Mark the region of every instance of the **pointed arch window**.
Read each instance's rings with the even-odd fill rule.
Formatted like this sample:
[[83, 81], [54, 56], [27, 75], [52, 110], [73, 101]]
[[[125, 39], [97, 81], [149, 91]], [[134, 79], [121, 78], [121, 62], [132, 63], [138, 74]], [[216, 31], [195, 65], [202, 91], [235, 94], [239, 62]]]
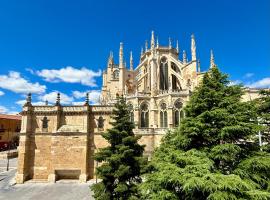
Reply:
[[98, 127], [99, 129], [103, 129], [104, 127], [104, 120], [102, 116], [101, 115], [98, 119]]
[[176, 127], [180, 125], [181, 120], [184, 116], [184, 111], [182, 109], [183, 105], [181, 101], [180, 100], [176, 100], [178, 101], [175, 101], [174, 106], [174, 126]]
[[162, 103], [160, 107], [160, 127], [162, 128], [166, 128], [168, 126], [167, 113], [167, 105], [164, 103]]
[[133, 122], [134, 122], [134, 112], [133, 105], [132, 104], [128, 104], [128, 109], [130, 113], [130, 121]]
[[115, 70], [113, 73], [113, 79], [119, 79], [119, 70]]
[[143, 103], [140, 107], [140, 127], [143, 128], [148, 128], [149, 126], [149, 108], [147, 104], [145, 103]]
[[161, 75], [159, 77], [160, 81], [159, 79], [160, 85], [160, 90], [168, 90], [168, 64], [166, 57], [162, 57], [164, 58], [161, 58], [160, 65], [160, 70], [159, 74]]

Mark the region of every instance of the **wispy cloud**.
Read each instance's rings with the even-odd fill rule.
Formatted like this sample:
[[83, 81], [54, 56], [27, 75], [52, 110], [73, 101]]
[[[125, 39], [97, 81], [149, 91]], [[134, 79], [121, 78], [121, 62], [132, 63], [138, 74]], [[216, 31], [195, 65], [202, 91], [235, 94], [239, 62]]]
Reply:
[[46, 81], [51, 82], [59, 82], [76, 83], [80, 83], [87, 86], [95, 87], [97, 86], [95, 78], [101, 76], [101, 70], [97, 71], [93, 71], [83, 67], [84, 68], [78, 69], [74, 68], [71, 66], [67, 66], [67, 67], [59, 69], [44, 69], [40, 71], [37, 71], [36, 74], [41, 77]]
[[[43, 106], [46, 100], [50, 103], [54, 104], [56, 101], [58, 91], [55, 91], [39, 96], [38, 99], [43, 102]], [[71, 95], [71, 97], [65, 94], [60, 92], [60, 97], [62, 105], [63, 104], [71, 104], [74, 100], [74, 99]]]
[[269, 88], [270, 86], [270, 77], [265, 77], [267, 78], [264, 78], [260, 80], [253, 82], [247, 84], [247, 87], [254, 88]]
[[246, 73], [244, 76], [244, 78], [250, 78], [254, 76], [254, 73]]
[[4, 107], [5, 106], [0, 106], [0, 113], [7, 113], [9, 111], [8, 108]]
[[0, 96], [3, 96], [5, 93], [2, 91], [0, 91]]
[[82, 92], [80, 91], [74, 91], [72, 92], [74, 97], [77, 99], [84, 98], [85, 98], [87, 92], [89, 95], [89, 100], [91, 104], [98, 104], [100, 99], [101, 92], [98, 90], [91, 90], [89, 91]]
[[45, 92], [46, 88], [46, 86], [44, 85], [40, 85], [38, 82], [34, 83], [29, 82], [29, 81], [22, 77], [21, 76], [19, 72], [11, 71], [10, 71], [8, 75], [0, 75], [0, 88], [6, 89], [12, 91], [16, 93], [28, 93], [28, 92], [40, 94]]

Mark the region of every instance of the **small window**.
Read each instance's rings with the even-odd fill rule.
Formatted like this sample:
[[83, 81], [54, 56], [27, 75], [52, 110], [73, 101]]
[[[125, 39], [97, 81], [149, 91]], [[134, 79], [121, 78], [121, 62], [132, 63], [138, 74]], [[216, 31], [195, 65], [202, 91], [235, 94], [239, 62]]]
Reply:
[[49, 121], [47, 117], [45, 117], [47, 116], [43, 117], [42, 122], [42, 129], [44, 130], [48, 129], [48, 121]]
[[99, 129], [103, 129], [104, 127], [104, 120], [102, 116], [101, 115], [98, 119], [98, 127]]
[[113, 79], [118, 79], [119, 77], [119, 70], [115, 70], [113, 73]]

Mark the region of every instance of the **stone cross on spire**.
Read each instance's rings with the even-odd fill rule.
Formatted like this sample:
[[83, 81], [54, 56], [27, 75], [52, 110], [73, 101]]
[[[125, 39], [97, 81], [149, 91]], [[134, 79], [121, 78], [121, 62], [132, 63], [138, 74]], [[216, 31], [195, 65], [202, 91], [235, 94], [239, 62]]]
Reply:
[[191, 53], [192, 61], [196, 60], [196, 48], [195, 37], [193, 33], [191, 36]]

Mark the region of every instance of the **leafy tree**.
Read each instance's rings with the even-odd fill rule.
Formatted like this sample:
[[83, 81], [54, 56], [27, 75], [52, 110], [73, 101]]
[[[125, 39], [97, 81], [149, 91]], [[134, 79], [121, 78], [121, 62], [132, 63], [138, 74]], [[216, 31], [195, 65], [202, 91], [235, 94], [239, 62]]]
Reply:
[[92, 190], [94, 191], [94, 196], [96, 200], [111, 200], [115, 199], [119, 200], [134, 199], [139, 199], [137, 188], [137, 184], [141, 182], [140, 174], [146, 160], [142, 156], [143, 154], [144, 146], [138, 144], [139, 136], [135, 136], [132, 130], [134, 128], [134, 124], [130, 120], [130, 114], [126, 103], [124, 97], [118, 97], [117, 102], [113, 111], [113, 122], [111, 122], [112, 128], [108, 130], [102, 136], [106, 139], [110, 146], [105, 147], [95, 154], [95, 160], [103, 163], [96, 171], [97, 175], [102, 181], [92, 186]]
[[241, 85], [229, 85], [228, 77], [220, 72], [216, 66], [203, 76], [202, 84], [194, 92], [188, 104], [185, 109], [186, 114], [186, 118], [182, 120], [179, 128], [169, 133], [165, 136], [159, 149], [155, 152], [152, 160], [148, 167], [148, 173], [140, 187], [144, 199], [154, 199], [209, 200], [233, 200], [235, 199], [264, 200], [270, 199], [270, 154], [266, 152], [260, 151], [258, 144], [255, 140], [257, 132], [260, 128], [257, 124], [257, 119], [256, 108], [253, 102], [242, 102], [241, 99], [243, 92]]

